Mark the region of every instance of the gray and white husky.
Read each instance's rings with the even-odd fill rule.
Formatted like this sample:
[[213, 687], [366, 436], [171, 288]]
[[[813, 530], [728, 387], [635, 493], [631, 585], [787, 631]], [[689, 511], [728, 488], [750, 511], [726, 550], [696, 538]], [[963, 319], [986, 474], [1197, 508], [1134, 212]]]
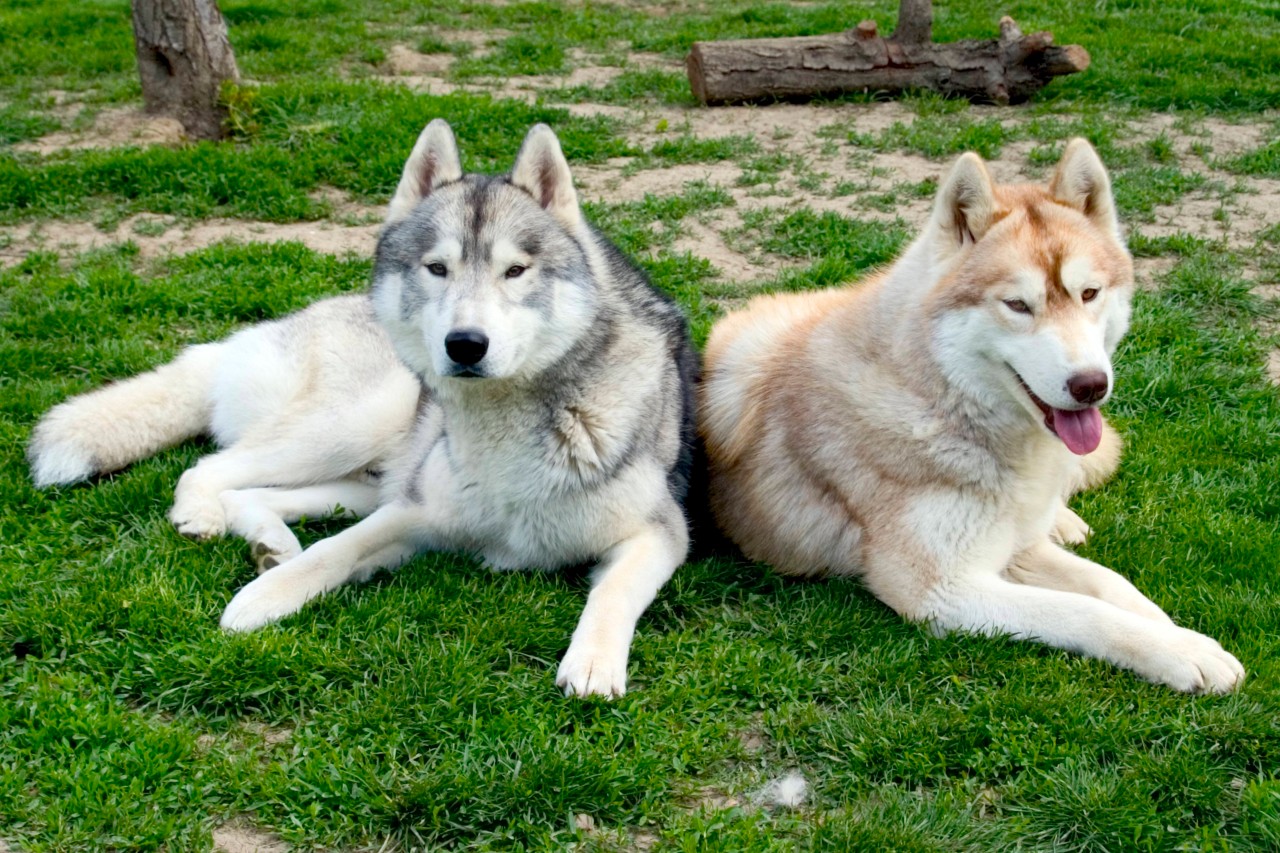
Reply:
[[[232, 532], [249, 540], [263, 573], [231, 599], [220, 622], [229, 631], [253, 630], [295, 612], [312, 598], [428, 549], [471, 551], [495, 568], [558, 567], [600, 560], [588, 601], [556, 678], [567, 695], [621, 695], [625, 690], [628, 651], [637, 620], [687, 553], [689, 537], [683, 509], [693, 445], [691, 384], [698, 366], [682, 314], [583, 218], [569, 169], [554, 133], [541, 124], [529, 131], [509, 176], [464, 175], [452, 130], [438, 119], [423, 130], [407, 162], [378, 244], [371, 295], [330, 298], [282, 320], [255, 325], [217, 343], [189, 347], [167, 366], [65, 402], [48, 413], [35, 430], [28, 453], [37, 485], [68, 483], [116, 469], [195, 434], [210, 433], [222, 448], [182, 474], [170, 517], [181, 533], [202, 538]], [[367, 518], [304, 551], [286, 523], [338, 512]]]

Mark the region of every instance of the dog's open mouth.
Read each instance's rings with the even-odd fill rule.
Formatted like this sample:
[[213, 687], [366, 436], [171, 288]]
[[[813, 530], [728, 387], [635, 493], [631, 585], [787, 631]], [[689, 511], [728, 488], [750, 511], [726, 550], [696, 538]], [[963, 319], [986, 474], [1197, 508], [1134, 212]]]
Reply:
[[1069, 450], [1078, 455], [1083, 455], [1093, 452], [1101, 442], [1102, 430], [1102, 419], [1099, 411], [1095, 406], [1077, 410], [1066, 410], [1053, 408], [1033, 393], [1029, 386], [1015, 370], [1014, 374], [1023, 390], [1044, 416], [1044, 423], [1047, 429], [1062, 440]]

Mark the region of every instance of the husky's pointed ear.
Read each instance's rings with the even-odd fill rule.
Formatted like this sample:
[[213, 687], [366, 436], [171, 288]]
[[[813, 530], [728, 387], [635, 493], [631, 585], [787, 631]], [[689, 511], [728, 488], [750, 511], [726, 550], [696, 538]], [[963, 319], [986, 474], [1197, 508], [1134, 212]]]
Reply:
[[536, 124], [528, 133], [517, 156], [511, 175], [512, 183], [525, 190], [545, 209], [571, 230], [576, 230], [582, 220], [577, 196], [568, 164], [554, 132], [544, 124]]
[[931, 219], [939, 240], [954, 248], [977, 242], [993, 224], [997, 208], [992, 180], [983, 161], [976, 153], [968, 152], [961, 156], [946, 177], [937, 195]]
[[390, 223], [405, 218], [421, 200], [446, 183], [458, 180], [462, 177], [460, 157], [454, 135], [448, 123], [442, 119], [434, 119], [422, 131], [405, 165], [402, 176], [389, 207], [386, 221]]
[[1049, 190], [1055, 199], [1080, 211], [1098, 227], [1119, 237], [1120, 231], [1109, 175], [1095, 150], [1086, 139], [1076, 137], [1069, 142], [1049, 184]]

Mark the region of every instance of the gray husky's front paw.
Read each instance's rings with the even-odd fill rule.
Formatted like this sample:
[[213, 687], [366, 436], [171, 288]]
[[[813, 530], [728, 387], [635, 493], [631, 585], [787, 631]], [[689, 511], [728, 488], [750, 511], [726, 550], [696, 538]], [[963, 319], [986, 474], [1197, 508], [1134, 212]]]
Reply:
[[227, 529], [226, 517], [220, 502], [216, 501], [208, 502], [183, 501], [174, 505], [169, 514], [170, 520], [181, 535], [198, 540], [204, 540], [219, 537], [225, 534]]
[[259, 629], [296, 612], [314, 595], [289, 572], [287, 565], [266, 572], [240, 590], [230, 601], [221, 617], [220, 626], [228, 632], [245, 632]]
[[619, 651], [597, 647], [585, 642], [573, 642], [562, 661], [557, 674], [556, 683], [564, 692], [565, 696], [598, 696], [609, 698], [622, 696], [626, 691], [627, 647]]

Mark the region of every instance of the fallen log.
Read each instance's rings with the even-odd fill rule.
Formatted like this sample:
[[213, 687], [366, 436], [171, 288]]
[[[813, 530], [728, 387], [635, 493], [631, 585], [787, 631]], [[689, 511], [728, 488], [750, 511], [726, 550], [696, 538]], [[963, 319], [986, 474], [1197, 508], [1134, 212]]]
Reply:
[[879, 37], [875, 21], [862, 21], [853, 30], [829, 35], [694, 43], [686, 63], [693, 94], [703, 105], [766, 100], [790, 100], [855, 91], [899, 92], [912, 89], [931, 89], [947, 95], [1000, 104], [1018, 103], [1031, 97], [1054, 77], [1084, 71], [1091, 61], [1088, 52], [1080, 45], [1055, 46], [1051, 32], [1023, 34], [1011, 17], [1001, 18], [999, 39], [935, 43], [931, 41], [931, 3], [926, 0], [902, 0], [898, 28], [890, 38]]

